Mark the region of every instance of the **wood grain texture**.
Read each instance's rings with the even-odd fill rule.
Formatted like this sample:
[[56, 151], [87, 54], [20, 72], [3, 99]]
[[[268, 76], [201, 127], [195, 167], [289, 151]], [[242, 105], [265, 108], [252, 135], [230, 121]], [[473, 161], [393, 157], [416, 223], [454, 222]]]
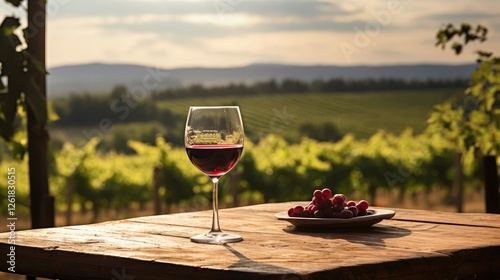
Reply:
[[[486, 214], [459, 214], [419, 210], [397, 209], [394, 219], [384, 221], [369, 228], [320, 231], [299, 230], [285, 221], [279, 221], [274, 217], [275, 213], [285, 211], [291, 206], [304, 202], [266, 204], [220, 210], [222, 230], [242, 234], [244, 242], [222, 245], [204, 245], [190, 242], [189, 237], [196, 234], [207, 232], [211, 223], [211, 212], [207, 211], [135, 218], [89, 225], [19, 231], [16, 237], [16, 273], [57, 279], [233, 279], [308, 279], [500, 279], [500, 215]], [[10, 245], [6, 243], [8, 232], [0, 235], [0, 252], [7, 252]], [[3, 261], [0, 270], [7, 271], [8, 266]]]

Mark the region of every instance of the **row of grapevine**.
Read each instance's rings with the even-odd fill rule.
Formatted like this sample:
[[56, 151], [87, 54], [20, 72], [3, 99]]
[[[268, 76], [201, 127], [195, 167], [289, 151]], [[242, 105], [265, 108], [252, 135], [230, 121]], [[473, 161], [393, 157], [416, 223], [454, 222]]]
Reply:
[[[306, 138], [297, 144], [289, 144], [279, 136], [269, 135], [257, 144], [246, 141], [243, 155], [236, 169], [221, 180], [221, 202], [230, 205], [291, 200], [307, 200], [314, 189], [325, 187], [347, 194], [355, 192], [374, 200], [377, 191], [397, 189], [402, 193], [418, 193], [437, 186], [450, 190], [454, 172], [453, 159], [454, 151], [440, 135], [414, 135], [410, 129], [397, 136], [381, 131], [366, 140], [357, 140], [351, 134], [336, 142], [319, 142]], [[59, 151], [54, 154], [51, 172], [51, 191], [56, 197], [58, 209], [62, 211], [72, 208], [83, 210], [92, 209], [95, 215], [105, 209], [138, 209], [153, 201], [153, 168], [159, 169], [161, 186], [159, 194], [163, 203], [169, 206], [174, 205], [196, 209], [206, 208], [210, 205], [211, 187], [210, 180], [190, 164], [183, 147], [174, 147], [158, 136], [155, 146], [131, 140], [128, 145], [137, 152], [133, 156], [114, 153], [100, 154], [96, 151], [97, 139], [90, 140], [83, 148], [77, 148], [68, 143]], [[26, 210], [29, 204], [26, 163], [3, 161], [0, 165], [0, 176], [6, 178], [7, 168], [16, 166], [18, 204]], [[477, 171], [471, 161], [465, 169], [469, 179]], [[6, 180], [0, 181], [2, 194], [6, 194]]]
[[158, 107], [164, 110], [168, 110], [177, 115], [182, 116], [184, 121], [190, 105], [202, 104], [207, 106], [212, 105], [235, 104], [239, 105], [246, 131], [252, 139], [269, 133], [278, 134], [295, 141], [297, 132], [302, 125], [307, 124], [321, 125], [327, 122], [335, 125], [342, 134], [353, 133], [359, 138], [368, 138], [380, 129], [395, 133], [399, 133], [409, 126], [414, 128], [419, 133], [426, 129], [426, 121], [435, 104], [451, 99], [455, 102], [459, 102], [463, 94], [463, 88], [452, 88], [450, 89], [430, 90], [372, 91], [361, 94], [357, 93], [308, 93], [306, 99], [304, 94], [294, 93], [279, 95], [258, 95], [218, 97], [189, 97], [162, 101], [158, 102]]

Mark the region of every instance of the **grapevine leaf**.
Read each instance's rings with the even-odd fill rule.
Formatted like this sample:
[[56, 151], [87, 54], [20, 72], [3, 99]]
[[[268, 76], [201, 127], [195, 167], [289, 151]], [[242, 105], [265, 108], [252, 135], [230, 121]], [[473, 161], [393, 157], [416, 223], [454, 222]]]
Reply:
[[493, 53], [492, 52], [488, 52], [479, 50], [477, 51], [476, 52], [481, 59], [487, 59], [491, 57]]
[[0, 135], [5, 141], [9, 141], [12, 137], [14, 135], [14, 131], [13, 126], [1, 119], [0, 120]]
[[452, 46], [452, 48], [455, 52], [456, 55], [459, 55], [462, 51], [463, 48], [461, 44], [457, 43], [454, 43]]
[[17, 160], [22, 161], [27, 151], [27, 147], [26, 144], [24, 144], [18, 141], [12, 140], [9, 144], [9, 150], [11, 155]]
[[470, 32], [471, 28], [470, 24], [463, 23], [461, 26], [461, 33], [464, 34], [468, 34]]
[[12, 138], [14, 134], [14, 130], [13, 126], [9, 123], [6, 122], [2, 119], [0, 119], [0, 136], [6, 140], [6, 141], [10, 141]]
[[496, 86], [493, 86], [487, 91], [485, 95], [485, 106], [486, 111], [491, 111], [496, 100], [495, 99], [495, 93], [499, 92]]
[[23, 1], [24, 0], [5, 0], [6, 2], [11, 4], [16, 7], [19, 7]]
[[5, 121], [12, 126], [14, 122], [17, 110], [17, 102], [20, 96], [20, 91], [15, 90], [15, 85], [14, 87], [11, 84], [10, 88], [14, 90], [8, 91], [7, 92], [7, 93], [0, 94], [0, 107]]
[[13, 32], [20, 26], [20, 22], [18, 18], [12, 17], [5, 17], [3, 21], [0, 25], [0, 27], [2, 30], [5, 36], [10, 36], [15, 33]]

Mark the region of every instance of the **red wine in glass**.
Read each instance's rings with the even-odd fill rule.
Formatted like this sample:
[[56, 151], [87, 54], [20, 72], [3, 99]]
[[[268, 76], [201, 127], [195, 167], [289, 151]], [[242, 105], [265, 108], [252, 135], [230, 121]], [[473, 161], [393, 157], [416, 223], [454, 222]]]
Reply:
[[187, 146], [186, 149], [188, 156], [193, 165], [209, 177], [219, 177], [230, 171], [236, 164], [241, 156], [243, 148], [243, 145], [233, 144], [227, 144], [223, 145], [195, 145]]
[[191, 241], [199, 243], [220, 244], [243, 241], [241, 235], [222, 232], [219, 225], [218, 208], [218, 185], [219, 179], [233, 168], [241, 157], [244, 143], [244, 130], [240, 111], [238, 106], [191, 106], [188, 113], [185, 129], [185, 146], [188, 157], [194, 166], [209, 177], [212, 182], [212, 206], [213, 210], [212, 225], [210, 232], [190, 237]]

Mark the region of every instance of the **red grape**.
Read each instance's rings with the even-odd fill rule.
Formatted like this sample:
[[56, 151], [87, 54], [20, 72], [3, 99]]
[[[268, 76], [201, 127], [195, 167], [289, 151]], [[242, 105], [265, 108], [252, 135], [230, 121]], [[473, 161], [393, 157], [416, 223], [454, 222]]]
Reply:
[[316, 205], [312, 205], [308, 210], [312, 213], [315, 213], [313, 212], [317, 211], [317, 206]]
[[295, 214], [299, 215], [300, 216], [304, 210], [304, 207], [300, 205], [296, 205], [293, 209]]
[[343, 209], [344, 209], [342, 205], [336, 204], [332, 206], [333, 211], [336, 212], [340, 213]]
[[367, 215], [367, 210], [363, 209], [359, 209], [358, 214], [358, 216], [363, 216]]
[[288, 216], [293, 217], [303, 217], [308, 218], [312, 217], [321, 218], [329, 217], [336, 218], [342, 218], [347, 219], [360, 216], [370, 215], [374, 213], [372, 210], [367, 210], [369, 206], [368, 202], [365, 200], [361, 200], [357, 203], [354, 201], [346, 201], [345, 195], [341, 194], [335, 194], [334, 196], [329, 188], [325, 188], [321, 190], [318, 189], [313, 192], [313, 196], [310, 202], [305, 206], [297, 205], [289, 209], [288, 210]]
[[310, 211], [306, 209], [306, 210], [303, 211], [301, 215], [303, 217], [307, 217], [309, 218], [313, 216], [311, 212]]
[[322, 193], [323, 198], [328, 199], [332, 198], [333, 195], [332, 192], [329, 188], [325, 188], [321, 191]]
[[333, 206], [333, 204], [331, 200], [330, 199], [326, 199], [324, 202], [324, 207], [327, 208], [327, 207], [329, 208]]
[[333, 211], [332, 207], [325, 207], [323, 211], [326, 217], [330, 217], [332, 215]]
[[356, 205], [360, 206], [358, 208], [362, 209], [367, 210], [369, 206], [368, 202], [365, 200], [360, 200], [358, 204]]
[[342, 210], [341, 214], [340, 212], [340, 217], [346, 219], [352, 218], [353, 217], [353, 213], [349, 210], [345, 209], [346, 210]]
[[316, 203], [316, 207], [317, 205], [318, 210], [323, 210], [325, 205], [325, 200], [321, 197], [322, 198], [317, 198]]
[[315, 198], [322, 198], [323, 196], [322, 191], [320, 190], [315, 190], [313, 194]]
[[350, 206], [349, 208], [348, 206], [348, 210], [352, 212], [354, 217], [356, 217], [358, 214], [358, 208], [355, 206]]
[[333, 200], [332, 200], [334, 204], [342, 204], [344, 202], [345, 198], [343, 195], [339, 194], [335, 194], [333, 197]]
[[325, 216], [323, 212], [318, 210], [314, 212], [314, 217], [317, 218], [324, 218]]

